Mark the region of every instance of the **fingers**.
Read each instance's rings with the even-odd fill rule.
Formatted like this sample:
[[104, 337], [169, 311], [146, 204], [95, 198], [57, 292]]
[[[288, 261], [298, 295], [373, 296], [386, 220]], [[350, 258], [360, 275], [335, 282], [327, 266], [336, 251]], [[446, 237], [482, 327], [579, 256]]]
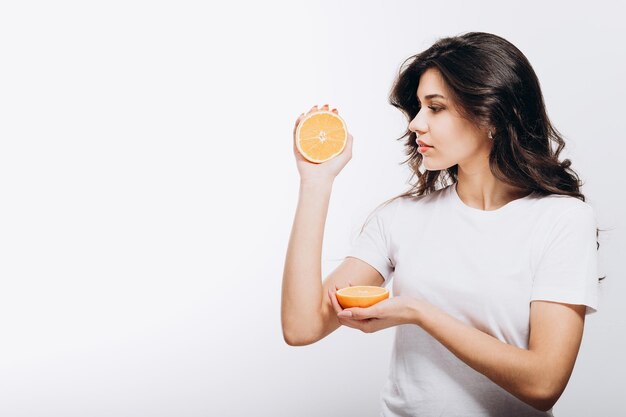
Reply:
[[304, 116], [304, 113], [302, 113], [298, 118], [295, 123], [294, 130], [293, 129], [294, 143], [294, 147], [295, 145], [295, 136], [298, 126], [300, 122]]
[[[295, 128], [297, 128], [298, 125], [300, 121], [301, 121], [305, 114], [303, 112], [297, 119], [295, 124]], [[295, 132], [295, 129], [294, 130]]]
[[341, 312], [343, 310], [339, 304], [336, 297], [335, 292], [337, 291], [334, 291], [330, 288], [329, 287], [328, 294], [334, 311], [337, 313]]
[[[343, 309], [339, 303], [336, 297], [336, 292], [341, 289], [337, 284], [334, 284], [335, 290], [332, 290], [332, 288], [329, 288], [328, 293], [331, 300], [332, 305], [334, 309], [337, 313], [338, 313], [344, 310]], [[349, 286], [352, 286], [352, 283], [350, 281], [348, 282]]]
[[351, 156], [352, 154], [353, 142], [353, 138], [351, 134], [349, 132], [346, 145], [346, 149], [347, 148]]
[[[353, 313], [348, 311], [349, 312], [343, 313], [346, 315], [341, 315], [339, 314], [345, 311], [341, 306], [338, 301], [336, 297], [335, 291], [332, 290], [332, 288], [329, 288], [328, 293], [330, 300], [331, 298], [331, 303], [336, 314], [337, 314], [337, 318], [340, 324], [347, 325], [354, 328], [353, 323], [358, 322], [358, 321], [351, 318]], [[335, 284], [335, 288], [338, 289], [338, 288]]]
[[[316, 105], [311, 108], [307, 113], [307, 115], [314, 112], [321, 111], [329, 111], [330, 107], [329, 108], [329, 104], [325, 104], [320, 108]], [[338, 114], [338, 110], [335, 108], [333, 108], [332, 111], [333, 112], [337, 114]]]

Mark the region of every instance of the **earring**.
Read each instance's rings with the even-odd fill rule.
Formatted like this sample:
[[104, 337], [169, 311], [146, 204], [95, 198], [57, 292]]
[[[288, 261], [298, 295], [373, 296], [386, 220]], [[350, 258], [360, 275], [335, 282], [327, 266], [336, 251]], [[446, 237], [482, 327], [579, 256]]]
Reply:
[[489, 131], [488, 134], [489, 139], [493, 139], [493, 135], [491, 131]]

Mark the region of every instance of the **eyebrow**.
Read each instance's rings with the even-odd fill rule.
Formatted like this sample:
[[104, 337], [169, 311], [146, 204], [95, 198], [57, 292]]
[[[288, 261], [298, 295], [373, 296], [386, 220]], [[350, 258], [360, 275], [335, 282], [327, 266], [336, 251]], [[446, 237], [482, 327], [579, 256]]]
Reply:
[[[445, 97], [439, 94], [432, 94], [425, 96], [425, 99], [427, 99], [437, 98], [435, 97], [439, 98], [446, 99]], [[417, 97], [418, 102], [419, 101], [419, 97]]]

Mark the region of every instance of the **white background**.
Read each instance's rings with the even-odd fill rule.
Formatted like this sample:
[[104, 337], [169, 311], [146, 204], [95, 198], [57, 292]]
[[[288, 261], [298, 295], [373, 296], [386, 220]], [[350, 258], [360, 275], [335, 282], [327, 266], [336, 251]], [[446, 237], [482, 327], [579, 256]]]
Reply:
[[280, 322], [280, 297], [284, 258], [297, 201], [299, 180], [292, 151], [292, 129], [297, 116], [315, 104], [337, 106], [354, 137], [353, 158], [335, 181], [326, 225], [323, 258], [324, 277], [338, 265], [368, 213], [383, 201], [407, 189], [409, 174], [401, 141], [393, 140], [403, 134], [407, 121], [388, 102], [388, 92], [401, 63], [441, 37], [482, 30], [505, 37], [525, 53], [539, 76], [550, 118], [568, 141], [564, 153], [584, 181], [583, 191], [606, 232], [601, 235], [601, 269], [608, 277], [603, 285], [599, 313], [588, 317], [583, 343], [571, 381], [555, 409], [555, 416], [618, 416], [626, 413], [620, 381], [626, 369], [624, 361], [626, 319], [624, 263], [624, 194], [623, 189], [625, 36], [619, 2], [593, 2], [593, 8], [547, 2], [450, 2], [386, 1], [245, 2], [127, 1], [3, 2], [0, 8], [0, 416], [378, 416], [378, 396], [386, 378], [394, 329], [368, 334], [344, 327], [314, 345], [293, 348], [284, 343]]

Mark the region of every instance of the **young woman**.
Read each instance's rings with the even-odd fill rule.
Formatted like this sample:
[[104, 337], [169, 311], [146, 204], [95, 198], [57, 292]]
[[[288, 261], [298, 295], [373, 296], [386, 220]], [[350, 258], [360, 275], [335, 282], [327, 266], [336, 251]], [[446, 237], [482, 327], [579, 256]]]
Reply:
[[[312, 344], [344, 325], [369, 333], [395, 326], [396, 334], [389, 375], [381, 396], [381, 416], [552, 416], [551, 410], [570, 378], [582, 338], [585, 315], [596, 311], [598, 291], [596, 225], [594, 211], [580, 191], [580, 181], [567, 160], [557, 160], [565, 142], [548, 118], [537, 78], [526, 57], [507, 40], [491, 34], [471, 32], [461, 36], [445, 38], [405, 62], [391, 91], [390, 102], [407, 116], [409, 124], [405, 135], [408, 164], [417, 180], [411, 190], [384, 203], [365, 224], [344, 261], [321, 283], [321, 255], [324, 227], [333, 180], [351, 158], [352, 135], [343, 153], [321, 165], [307, 162], [293, 146], [301, 181], [298, 205], [286, 257], [282, 293], [282, 323], [285, 341], [292, 346]], [[334, 291], [349, 285], [388, 285], [393, 277], [393, 296], [369, 308], [340, 308]]]

